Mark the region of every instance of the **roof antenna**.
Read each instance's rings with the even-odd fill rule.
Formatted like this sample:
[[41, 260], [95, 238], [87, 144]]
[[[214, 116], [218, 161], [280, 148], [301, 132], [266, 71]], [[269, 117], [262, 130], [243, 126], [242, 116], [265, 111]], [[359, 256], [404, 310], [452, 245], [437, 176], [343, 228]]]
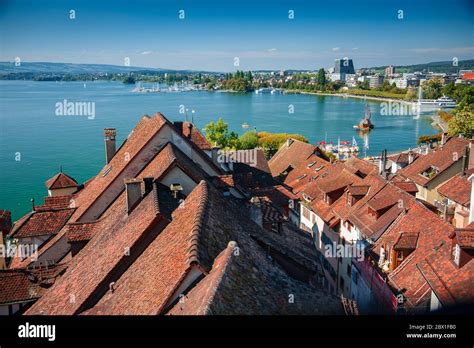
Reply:
[[60, 173], [62, 173], [62, 165], [60, 165]]
[[35, 210], [34, 198], [30, 198], [32, 199], [30, 200], [32, 204], [32, 211], [36, 211]]

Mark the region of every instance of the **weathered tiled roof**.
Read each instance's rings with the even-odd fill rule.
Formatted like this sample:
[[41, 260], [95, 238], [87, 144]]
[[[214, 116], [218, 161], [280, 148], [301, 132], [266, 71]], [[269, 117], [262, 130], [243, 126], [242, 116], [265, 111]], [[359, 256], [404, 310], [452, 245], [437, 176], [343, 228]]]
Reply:
[[62, 172], [60, 172], [48, 180], [47, 180], [45, 184], [48, 190], [75, 187], [79, 186], [75, 179]]
[[[380, 246], [384, 245], [387, 248], [396, 244], [400, 238], [400, 234], [408, 233], [413, 236], [418, 234], [415, 250], [407, 257], [403, 261], [396, 269], [388, 274], [388, 278], [391, 285], [397, 290], [402, 293], [406, 299], [406, 307], [416, 307], [430, 298], [429, 286], [418, 268], [421, 263], [432, 255], [440, 255], [445, 252], [445, 248], [450, 249], [451, 243], [448, 236], [451, 234], [454, 228], [439, 218], [438, 216], [419, 204], [415, 204], [402, 215], [397, 220], [376, 242], [373, 247], [374, 253], [379, 254]], [[445, 272], [442, 267], [436, 270], [440, 272]]]
[[[412, 163], [404, 168], [399, 170], [397, 174], [410, 179], [419, 185], [424, 186], [427, 184], [457, 161], [461, 159], [464, 153], [464, 150], [469, 143], [468, 141], [459, 137], [449, 139], [442, 148], [422, 156]], [[431, 166], [435, 167], [440, 171], [436, 174], [429, 178], [421, 175], [424, 171], [428, 170]]]
[[195, 144], [202, 150], [211, 150], [211, 146], [203, 135], [196, 126], [189, 122], [185, 121], [186, 122], [174, 122], [175, 127], [182, 133], [184, 137], [188, 138], [190, 140]]
[[27, 216], [27, 218], [16, 224], [10, 234], [13, 238], [22, 238], [57, 234], [70, 218], [74, 211], [75, 210], [70, 208], [68, 209], [59, 210], [37, 211], [33, 212]]
[[[227, 200], [217, 191], [203, 181], [192, 192], [174, 212], [172, 221], [154, 239], [123, 274], [116, 279], [112, 291], [105, 291], [97, 297], [98, 301], [91, 309], [78, 305], [84, 302], [84, 292], [89, 293], [98, 280], [97, 273], [102, 273], [104, 260], [96, 249], [106, 250], [107, 255], [112, 254], [110, 234], [101, 239], [101, 244], [95, 243], [99, 235], [93, 238], [72, 262], [70, 268], [51, 290], [29, 310], [27, 314], [76, 312], [63, 299], [65, 290], [76, 294], [76, 303], [73, 307], [82, 310], [86, 310], [84, 314], [161, 314], [166, 310], [170, 300], [192, 267], [198, 267], [207, 275], [197, 284], [204, 287], [212, 280], [216, 265], [225, 259], [218, 256], [228, 245], [229, 241], [238, 240], [243, 266], [231, 266], [226, 277], [226, 286], [221, 289], [210, 305], [217, 309], [209, 313], [231, 314], [256, 313], [260, 314], [323, 313], [341, 313], [342, 308], [339, 300], [306, 284], [290, 278], [284, 271], [267, 259], [264, 250], [252, 239], [251, 235], [267, 233], [243, 215], [231, 201]], [[289, 295], [295, 295], [295, 302], [289, 301]], [[124, 235], [126, 231], [116, 231], [115, 235]]]
[[33, 282], [29, 277], [30, 273], [25, 270], [0, 270], [0, 304], [5, 304], [25, 302], [33, 301], [40, 297], [40, 289], [38, 284]]
[[288, 146], [288, 142], [284, 143], [273, 157], [269, 160], [269, 166], [273, 177], [277, 177], [290, 165], [294, 168], [298, 167], [301, 164], [317, 150], [317, 147], [314, 145], [291, 139]]
[[470, 169], [465, 173], [461, 173], [455, 176], [442, 185], [437, 189], [439, 194], [440, 194], [455, 202], [464, 206], [468, 206], [470, 202], [470, 198], [472, 185], [468, 180], [470, 175], [474, 174], [474, 169]]
[[[67, 271], [48, 292], [47, 296], [43, 297], [29, 309], [28, 314], [75, 314], [85, 309], [94, 296], [100, 296], [104, 288], [108, 287], [107, 279], [121, 268], [132, 262], [134, 256], [137, 251], [147, 239], [152, 237], [155, 232], [151, 231], [162, 218], [158, 211], [156, 189], [144, 197], [138, 206], [127, 216], [125, 195], [121, 194], [112, 207], [113, 211], [108, 210], [108, 214], [115, 215], [114, 221], [109, 224], [104, 225], [100, 233], [96, 233], [80, 252], [73, 258]], [[74, 295], [74, 301], [70, 301], [70, 295]]]

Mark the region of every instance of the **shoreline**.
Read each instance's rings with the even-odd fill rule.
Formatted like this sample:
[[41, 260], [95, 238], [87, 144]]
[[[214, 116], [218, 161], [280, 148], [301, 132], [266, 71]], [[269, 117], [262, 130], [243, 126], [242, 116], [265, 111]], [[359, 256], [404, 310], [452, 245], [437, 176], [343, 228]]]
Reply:
[[332, 96], [346, 98], [351, 98], [368, 100], [386, 102], [399, 102], [403, 104], [410, 104], [414, 102], [415, 101], [410, 101], [385, 97], [378, 97], [361, 95], [357, 95], [346, 93], [338, 93], [316, 92], [312, 92], [292, 90], [285, 91], [289, 94], [305, 94], [309, 95], [328, 96]]

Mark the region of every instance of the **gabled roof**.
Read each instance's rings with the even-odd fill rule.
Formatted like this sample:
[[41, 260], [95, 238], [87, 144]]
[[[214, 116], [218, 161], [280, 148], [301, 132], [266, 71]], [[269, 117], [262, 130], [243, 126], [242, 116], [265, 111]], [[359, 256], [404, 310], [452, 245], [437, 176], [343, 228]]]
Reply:
[[[376, 242], [373, 246], [373, 251], [378, 255], [382, 244], [387, 248], [395, 245], [399, 241], [401, 234], [409, 233], [409, 236], [413, 236], [418, 235], [415, 250], [407, 257], [403, 261], [395, 270], [388, 274], [389, 283], [398, 291], [402, 293], [406, 299], [405, 306], [410, 307], [416, 307], [430, 298], [429, 286], [423, 276], [419, 271], [418, 267], [426, 258], [430, 258], [432, 254], [437, 257], [450, 249], [451, 242], [449, 240], [449, 236], [454, 229], [451, 225], [445, 222], [435, 214], [419, 204], [415, 204], [403, 214], [396, 221]], [[438, 272], [445, 273], [446, 266], [436, 268]]]
[[[105, 224], [100, 232], [95, 234], [85, 246], [72, 260], [67, 271], [54, 285], [48, 292], [47, 296], [44, 296], [28, 310], [27, 314], [77, 314], [97, 296], [101, 296], [104, 287], [108, 289], [108, 279], [118, 272], [129, 263], [131, 263], [135, 254], [157, 231], [159, 221], [163, 218], [159, 211], [158, 198], [156, 188], [146, 196], [142, 200], [128, 216], [127, 213], [125, 196], [123, 192], [113, 204], [113, 211], [107, 212], [115, 217], [109, 224]], [[70, 294], [74, 295], [75, 301], [70, 301]]]
[[22, 238], [57, 234], [66, 223], [72, 215], [75, 209], [67, 208], [69, 209], [56, 210], [35, 211], [26, 216], [28, 218], [23, 219], [15, 225], [10, 234], [13, 238]]
[[286, 142], [285, 142], [270, 160], [269, 162], [269, 166], [273, 177], [277, 177], [290, 165], [294, 168], [298, 167], [302, 163], [318, 150], [317, 146], [299, 141], [299, 140], [290, 139]]
[[[411, 164], [400, 170], [397, 173], [403, 177], [409, 178], [417, 184], [423, 186], [427, 185], [430, 182], [437, 177], [452, 165], [462, 159], [466, 146], [468, 146], [469, 142], [463, 138], [456, 137], [448, 140], [443, 147], [420, 157]], [[430, 177], [423, 176], [422, 173], [434, 167], [438, 169], [438, 173]]]
[[9, 304], [33, 301], [40, 297], [40, 291], [39, 284], [33, 282], [29, 277], [30, 273], [25, 270], [0, 270], [0, 304]]
[[56, 189], [60, 189], [73, 187], [77, 187], [79, 185], [78, 184], [75, 179], [62, 172], [60, 172], [48, 180], [47, 180], [45, 184], [48, 190]]
[[[97, 296], [98, 302], [89, 309], [79, 305], [98, 281], [97, 274], [103, 274], [105, 260], [101, 254], [112, 254], [111, 243], [115, 244], [109, 232], [96, 235], [76, 257], [66, 273], [43, 298], [38, 301], [26, 314], [36, 314], [42, 312], [60, 314], [81, 311], [85, 314], [162, 314], [166, 312], [172, 297], [180, 287], [191, 269], [199, 269], [204, 275], [203, 280], [197, 279], [197, 286], [204, 288], [213, 281], [215, 270], [229, 261], [227, 256], [222, 257], [218, 255], [229, 245], [229, 241], [238, 240], [239, 251], [238, 262], [245, 262], [240, 266], [231, 266], [225, 276], [225, 287], [218, 290], [219, 294], [211, 302], [215, 314], [270, 314], [274, 313], [287, 314], [296, 313], [300, 308], [305, 313], [341, 313], [340, 300], [290, 277], [278, 266], [269, 261], [264, 251], [250, 236], [267, 233], [250, 220], [245, 215], [232, 200], [227, 200], [214, 188], [202, 181], [173, 213], [173, 219], [153, 240], [123, 274], [114, 279], [113, 291], [105, 291]], [[77, 297], [74, 311], [64, 298], [64, 291], [73, 292]], [[288, 304], [288, 294], [294, 294], [301, 302], [294, 306]], [[127, 235], [132, 231], [115, 231], [114, 235]], [[103, 236], [98, 244], [98, 236]], [[200, 312], [188, 312], [195, 315]], [[218, 296], [226, 294], [225, 298]], [[193, 290], [187, 295], [191, 296]]]
[[[377, 189], [372, 191], [371, 196], [364, 200], [362, 204], [357, 205], [357, 208], [352, 210], [348, 217], [349, 221], [359, 228], [360, 231], [368, 238], [376, 241], [400, 215], [403, 212], [410, 209], [416, 202], [415, 198], [404, 191], [389, 183], [385, 183], [377, 186]], [[373, 217], [369, 212], [369, 208], [379, 213], [379, 217]]]
[[377, 173], [378, 169], [375, 165], [369, 162], [354, 156], [350, 157], [344, 161], [345, 168], [354, 174], [362, 176], [364, 176]]
[[184, 122], [176, 122], [175, 120], [174, 125], [183, 135], [185, 137], [192, 141], [195, 144], [202, 150], [211, 150], [211, 146], [203, 135], [196, 126], [191, 123], [186, 121]]
[[[326, 301], [315, 293], [306, 290], [304, 286], [291, 282], [275, 273], [272, 279], [272, 274], [268, 274], [258, 269], [262, 266], [255, 264], [253, 259], [248, 256], [246, 248], [234, 242], [229, 242], [228, 246], [217, 256], [210, 272], [201, 282], [187, 294], [182, 302], [178, 302], [167, 314], [172, 315], [255, 315], [328, 314], [341, 313], [341, 305], [332, 298]], [[292, 304], [287, 295], [292, 293], [294, 297], [300, 299]], [[239, 253], [234, 252], [239, 247]]]
[[298, 193], [306, 186], [308, 182], [315, 180], [321, 176], [331, 165], [329, 162], [315, 154], [312, 154], [304, 161], [298, 166], [293, 169], [289, 173], [284, 179], [283, 183], [292, 189], [294, 193]]
[[439, 194], [457, 203], [467, 207], [469, 205], [472, 185], [468, 180], [469, 176], [474, 173], [474, 169], [470, 169], [465, 173], [461, 173], [453, 177], [443, 184], [437, 189]]

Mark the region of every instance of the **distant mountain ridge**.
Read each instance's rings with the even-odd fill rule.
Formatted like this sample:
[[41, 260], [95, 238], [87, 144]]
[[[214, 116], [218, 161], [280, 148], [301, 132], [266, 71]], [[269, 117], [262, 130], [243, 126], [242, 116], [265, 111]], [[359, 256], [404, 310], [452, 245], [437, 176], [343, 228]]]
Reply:
[[[453, 61], [445, 61], [425, 63], [419, 64], [399, 66], [394, 66], [397, 73], [398, 72], [408, 72], [423, 71], [438, 72], [455, 73], [461, 70], [474, 70], [474, 58], [469, 60], [458, 60], [457, 65], [453, 65]], [[382, 71], [388, 66], [377, 66], [379, 67], [365, 68], [366, 69], [370, 69], [378, 71]]]
[[48, 74], [94, 74], [117, 73], [142, 72], [156, 73], [159, 72], [165, 73], [166, 72], [189, 72], [192, 70], [178, 70], [154, 68], [150, 68], [127, 66], [123, 66], [104, 64], [86, 64], [64, 63], [38, 62], [22, 62], [20, 66], [15, 66], [14, 62], [0, 62], [0, 74], [30, 73], [41, 74], [41, 73]]
[[[86, 64], [64, 63], [38, 62], [22, 62], [20, 66], [15, 66], [14, 62], [0, 62], [0, 74], [55, 74], [64, 75], [68, 74], [73, 75], [87, 74], [126, 73], [132, 72], [149, 73], [164, 73], [168, 72], [191, 73], [205, 73], [208, 71], [190, 70], [179, 70], [156, 68], [151, 68], [128, 66], [124, 66], [105, 64]], [[399, 66], [395, 66], [396, 72], [404, 72], [427, 71], [438, 72], [455, 73], [461, 70], [474, 70], [474, 59], [468, 60], [459, 60], [457, 66], [453, 66], [453, 61], [445, 61]], [[381, 73], [386, 67], [386, 65], [377, 67], [363, 68], [374, 70]], [[303, 69], [287, 69], [286, 72], [295, 72], [312, 71]], [[255, 71], [264, 72], [270, 72], [276, 70], [260, 70]], [[219, 72], [210, 72], [214, 74]]]

